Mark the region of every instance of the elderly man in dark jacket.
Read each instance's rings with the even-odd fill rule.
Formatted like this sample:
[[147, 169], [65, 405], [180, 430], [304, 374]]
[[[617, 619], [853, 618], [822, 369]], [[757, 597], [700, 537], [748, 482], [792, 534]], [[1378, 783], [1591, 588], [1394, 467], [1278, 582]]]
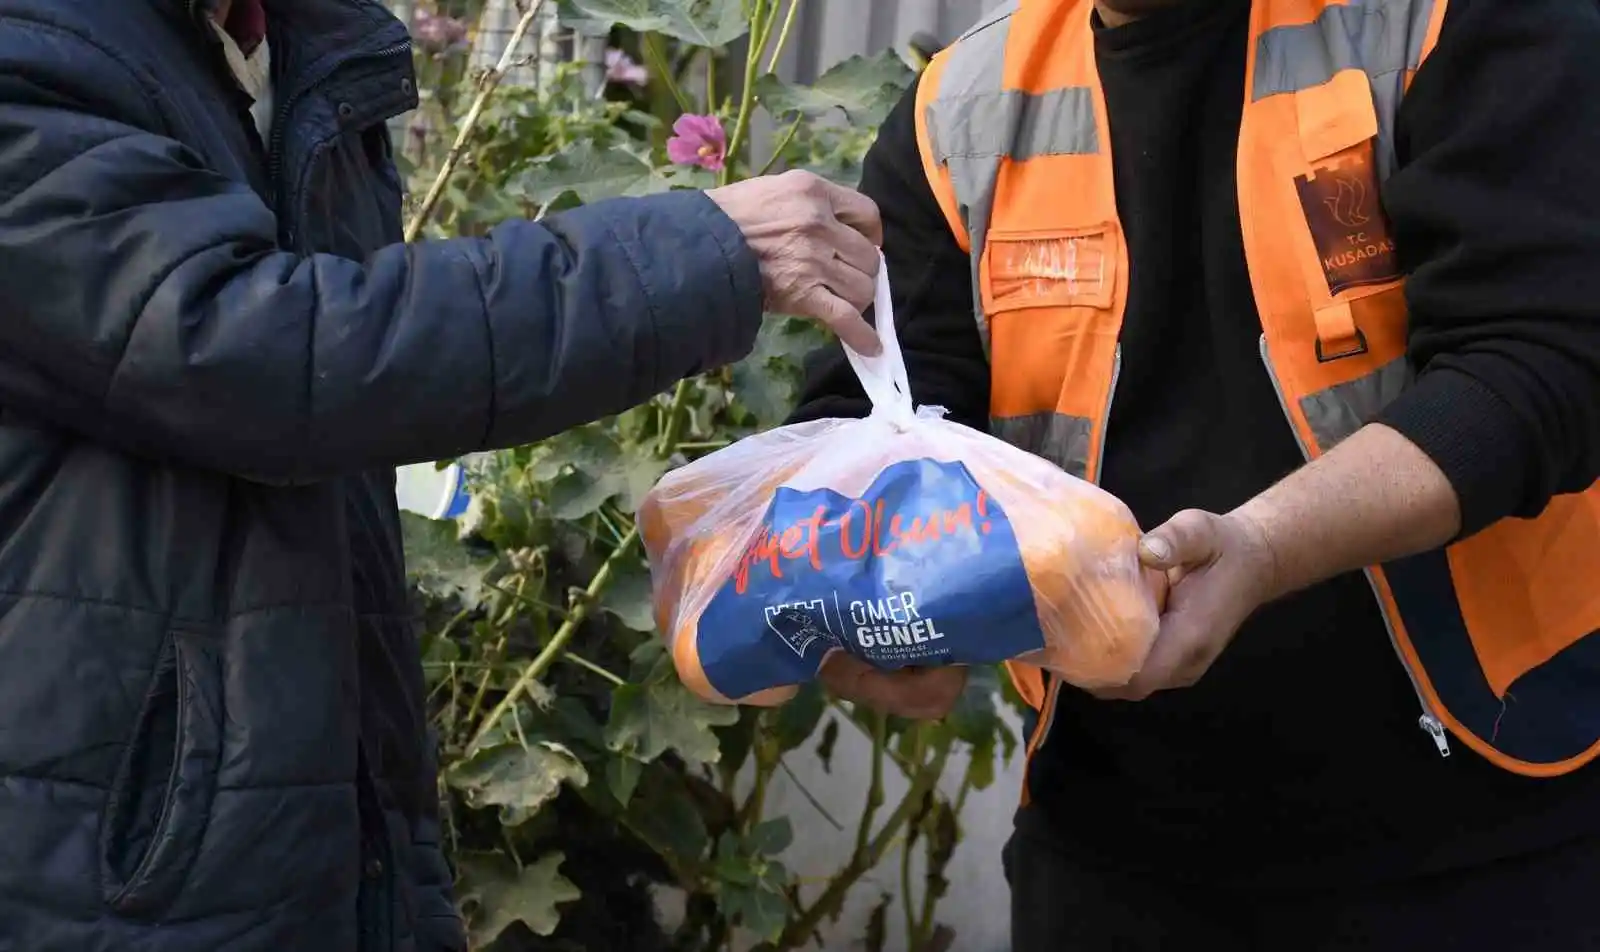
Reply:
[[819, 317], [869, 347], [875, 340], [858, 312], [872, 297], [877, 219], [870, 201], [801, 175], [585, 208], [538, 223], [511, 221], [484, 238], [402, 245], [399, 186], [384, 121], [416, 104], [407, 31], [374, 0], [80, 0], [0, 0], [0, 950], [7, 952], [401, 952], [464, 949], [439, 835], [416, 641], [406, 607], [393, 466], [535, 439], [641, 401], [681, 377], [739, 357], [751, 346], [765, 303]]

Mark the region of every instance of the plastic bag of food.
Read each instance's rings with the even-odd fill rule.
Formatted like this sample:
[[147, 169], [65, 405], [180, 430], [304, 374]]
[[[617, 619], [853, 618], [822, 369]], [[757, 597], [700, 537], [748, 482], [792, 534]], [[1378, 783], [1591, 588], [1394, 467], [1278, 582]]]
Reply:
[[883, 349], [876, 358], [847, 354], [874, 408], [866, 419], [829, 419], [782, 427], [738, 442], [666, 475], [648, 495], [638, 514], [651, 568], [656, 618], [684, 684], [709, 701], [772, 704], [787, 700], [835, 654], [844, 651], [880, 669], [1018, 661], [1056, 672], [1070, 683], [1089, 689], [1125, 684], [1138, 671], [1155, 638], [1165, 578], [1142, 569], [1137, 556], [1139, 525], [1121, 501], [1044, 460], [976, 430], [945, 420], [941, 408], [914, 409], [881, 270], [875, 311]]

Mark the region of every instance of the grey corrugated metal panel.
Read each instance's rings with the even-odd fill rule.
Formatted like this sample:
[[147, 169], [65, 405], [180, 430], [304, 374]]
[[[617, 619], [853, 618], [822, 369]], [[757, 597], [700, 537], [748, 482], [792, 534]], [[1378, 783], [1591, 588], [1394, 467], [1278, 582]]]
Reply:
[[[888, 49], [904, 50], [914, 33], [927, 32], [944, 44], [954, 40], [1001, 0], [841, 0], [803, 0], [795, 32], [778, 65], [777, 74], [792, 82], [811, 82], [836, 64], [855, 55], [874, 55]], [[775, 131], [769, 116], [761, 112], [751, 127], [757, 162], [764, 161]]]
[[783, 58], [781, 72], [786, 78], [807, 83], [835, 64], [854, 55], [871, 55], [890, 47], [901, 48], [918, 32], [928, 32], [945, 44], [956, 38], [999, 0], [874, 0], [868, 4], [858, 0], [804, 0], [796, 35]]
[[[473, 68], [486, 69], [493, 67], [500, 59], [523, 12], [516, 0], [489, 0], [480, 18], [470, 61]], [[547, 2], [540, 7], [534, 26], [524, 36], [519, 45], [513, 65], [503, 81], [518, 85], [538, 83], [540, 77], [541, 53], [541, 34], [547, 33], [546, 25], [556, 23], [556, 4]]]

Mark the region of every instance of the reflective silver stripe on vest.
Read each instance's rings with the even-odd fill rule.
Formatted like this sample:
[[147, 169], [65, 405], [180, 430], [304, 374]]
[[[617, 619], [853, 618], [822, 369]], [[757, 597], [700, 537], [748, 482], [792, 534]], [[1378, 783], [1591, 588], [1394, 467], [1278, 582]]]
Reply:
[[991, 431], [996, 437], [1051, 461], [1072, 475], [1081, 479], [1086, 478], [1087, 462], [1091, 449], [1092, 422], [1089, 418], [1060, 415], [1052, 412], [1043, 412], [1023, 416], [991, 419]]
[[977, 93], [958, 99], [936, 99], [928, 109], [928, 123], [937, 161], [944, 165], [957, 158], [1009, 158], [1019, 161], [1055, 154], [1094, 154], [1100, 150], [1091, 89], [1085, 87], [1064, 87], [1036, 95], [1011, 89], [996, 93]]
[[1271, 29], [1262, 34], [1258, 42], [1252, 94], [1254, 100], [1315, 87], [1330, 81], [1336, 73], [1357, 68], [1367, 74], [1372, 89], [1379, 130], [1375, 151], [1380, 178], [1386, 178], [1394, 167], [1393, 126], [1408, 72], [1419, 67], [1435, 0], [1352, 0], [1349, 4], [1325, 7], [1313, 23]]
[[[1065, 87], [1037, 94], [1003, 89], [1003, 68], [1015, 3], [1003, 4], [970, 31], [951, 49], [938, 92], [924, 114], [934, 160], [949, 170], [959, 213], [969, 238], [973, 310], [986, 353], [990, 342], [982, 308], [979, 267], [988, 232], [999, 168], [1003, 159], [1022, 161], [1052, 154], [1096, 154], [1101, 148], [1091, 88]], [[1043, 412], [1019, 417], [991, 419], [991, 432], [1005, 441], [1054, 462], [1073, 475], [1084, 478], [1091, 451], [1092, 420]]]
[[989, 349], [988, 327], [983, 319], [978, 267], [990, 220], [994, 191], [1003, 149], [975, 149], [973, 137], [953, 114], [972, 118], [982, 114], [978, 104], [997, 100], [1003, 85], [1003, 70], [1011, 18], [1019, 3], [1014, 0], [995, 9], [957, 41], [950, 50], [937, 93], [924, 116], [935, 161], [944, 164], [951, 174], [957, 206], [972, 250], [970, 265], [974, 313], [986, 355]]
[[1327, 451], [1370, 421], [1413, 381], [1413, 370], [1408, 359], [1402, 356], [1360, 378], [1311, 394], [1301, 399], [1300, 405], [1316, 443], [1323, 451]]
[[[1275, 28], [1264, 32], [1258, 42], [1252, 92], [1253, 100], [1313, 88], [1331, 81], [1338, 72], [1355, 69], [1368, 75], [1379, 133], [1374, 149], [1379, 180], [1386, 180], [1394, 169], [1393, 128], [1408, 74], [1421, 65], [1426, 37], [1436, 0], [1351, 0], [1349, 4], [1325, 7], [1313, 23]], [[1315, 441], [1324, 452], [1357, 431], [1410, 384], [1414, 374], [1408, 359], [1402, 357], [1385, 365], [1365, 377], [1306, 396], [1299, 402]]]

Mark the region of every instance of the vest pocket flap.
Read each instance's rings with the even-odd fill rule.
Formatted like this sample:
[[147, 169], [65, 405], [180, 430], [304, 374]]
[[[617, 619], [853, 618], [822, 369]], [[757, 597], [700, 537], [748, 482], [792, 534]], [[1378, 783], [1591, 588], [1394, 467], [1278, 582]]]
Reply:
[[1346, 70], [1338, 73], [1329, 82], [1293, 93], [1303, 159], [1310, 166], [1361, 143], [1375, 139], [1378, 134], [1378, 122], [1369, 81], [1364, 73], [1357, 70]]
[[1106, 310], [1113, 306], [1119, 274], [1120, 238], [1116, 224], [1109, 222], [1089, 227], [1023, 232], [990, 232], [980, 262], [981, 299], [985, 315], [1026, 308], [1080, 306]]

